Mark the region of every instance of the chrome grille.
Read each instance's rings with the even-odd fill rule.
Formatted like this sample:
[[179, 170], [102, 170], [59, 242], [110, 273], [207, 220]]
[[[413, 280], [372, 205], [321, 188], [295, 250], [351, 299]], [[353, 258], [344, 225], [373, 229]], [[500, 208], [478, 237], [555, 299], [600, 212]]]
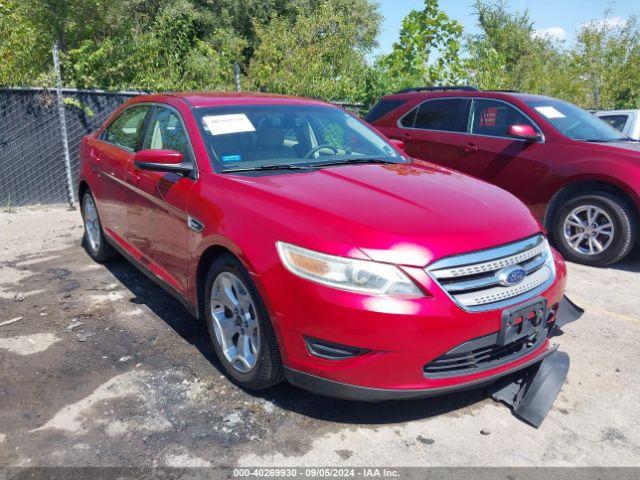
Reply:
[[[465, 310], [474, 311], [481, 311], [501, 308], [518, 303], [540, 293], [552, 283], [555, 277], [555, 270], [551, 251], [547, 241], [541, 234], [529, 239], [487, 250], [446, 258], [436, 262], [428, 267], [427, 271], [453, 300]], [[513, 285], [504, 285], [499, 276], [502, 269], [516, 266], [523, 268], [528, 273], [520, 283]]]

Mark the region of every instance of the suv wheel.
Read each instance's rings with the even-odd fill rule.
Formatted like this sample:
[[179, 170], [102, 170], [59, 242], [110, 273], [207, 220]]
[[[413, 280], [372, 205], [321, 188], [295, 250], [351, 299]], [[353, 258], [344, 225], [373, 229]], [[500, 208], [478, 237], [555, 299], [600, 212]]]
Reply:
[[207, 276], [205, 288], [205, 312], [209, 334], [217, 355], [227, 375], [240, 386], [252, 390], [260, 390], [274, 385], [283, 379], [283, 368], [276, 338], [264, 305], [247, 271], [239, 261], [228, 253], [217, 258], [211, 266]]
[[116, 251], [108, 242], [105, 237], [100, 221], [96, 205], [91, 193], [86, 192], [82, 199], [81, 208], [84, 226], [84, 232], [83, 243], [90, 256], [96, 261], [102, 263], [113, 259], [117, 257]]
[[617, 262], [627, 255], [634, 245], [638, 232], [636, 213], [634, 209], [618, 196], [607, 192], [593, 192], [574, 197], [559, 209], [554, 221], [553, 232], [556, 245], [566, 259], [578, 263], [595, 266], [602, 266]]

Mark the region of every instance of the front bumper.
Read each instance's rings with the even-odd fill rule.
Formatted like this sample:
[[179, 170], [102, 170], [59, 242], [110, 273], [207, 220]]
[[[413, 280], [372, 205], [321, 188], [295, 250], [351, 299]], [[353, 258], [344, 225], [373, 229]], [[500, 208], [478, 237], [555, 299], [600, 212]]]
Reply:
[[[285, 367], [286, 378], [291, 384], [321, 395], [348, 400], [375, 402], [390, 400], [406, 400], [430, 397], [496, 384], [499, 388], [493, 391], [494, 398], [508, 404], [514, 408], [514, 413], [535, 426], [539, 426], [544, 418], [563, 382], [568, 368], [568, 357], [557, 350], [556, 344], [551, 346], [508, 369], [470, 381], [446, 386], [421, 389], [391, 389], [366, 387], [334, 381], [290, 368]], [[546, 385], [546, 392], [526, 397], [518, 399], [519, 382], [515, 388], [509, 379], [504, 386], [496, 382], [505, 378], [515, 378], [519, 376], [519, 372], [527, 370], [530, 372], [538, 366], [543, 364], [546, 358], [554, 358], [550, 365], [555, 364], [562, 359], [563, 368], [549, 367], [562, 371], [552, 386]], [[582, 315], [583, 311], [564, 296], [552, 324], [550, 332], [576, 320]]]
[[[475, 312], [464, 311], [420, 268], [402, 268], [430, 294], [420, 299], [395, 299], [353, 294], [292, 277], [290, 273], [278, 268], [271, 270], [259, 280], [271, 305], [278, 308], [270, 308], [288, 378], [291, 383], [317, 392], [339, 397], [374, 401], [395, 398], [417, 398], [477, 387], [534, 364], [549, 354], [549, 340], [545, 338], [520, 356], [502, 364], [454, 375], [434, 377], [424, 373], [426, 365], [471, 340], [494, 335], [501, 330], [502, 310]], [[351, 358], [334, 360], [311, 355], [306, 341], [310, 338], [361, 349], [368, 352]], [[556, 267], [556, 279], [539, 297], [545, 300], [549, 309], [557, 308], [562, 299], [566, 281], [566, 269], [561, 258], [554, 252]]]
[[285, 375], [288, 382], [296, 386], [320, 395], [354, 401], [380, 402], [390, 400], [406, 400], [430, 397], [461, 391], [483, 387], [495, 382], [501, 378], [532, 366], [540, 362], [550, 355], [557, 351], [557, 346], [551, 346], [540, 354], [508, 371], [495, 374], [462, 384], [458, 384], [441, 387], [422, 389], [390, 389], [370, 388], [333, 381], [289, 368], [285, 368]]

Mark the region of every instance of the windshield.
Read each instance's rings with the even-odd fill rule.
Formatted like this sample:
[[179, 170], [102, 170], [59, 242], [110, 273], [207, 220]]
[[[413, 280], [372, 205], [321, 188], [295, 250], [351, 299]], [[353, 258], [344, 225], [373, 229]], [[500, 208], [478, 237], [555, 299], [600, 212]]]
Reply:
[[526, 103], [533, 108], [555, 128], [562, 134], [575, 140], [607, 142], [626, 140], [625, 136], [604, 121], [590, 113], [572, 104], [559, 100], [548, 98], [539, 98], [541, 99], [527, 100]]
[[287, 105], [245, 105], [240, 106], [197, 109], [196, 113], [204, 139], [211, 156], [219, 171], [233, 171], [284, 167], [288, 166], [307, 167], [311, 168], [327, 164], [356, 163], [369, 160], [383, 162], [401, 162], [405, 159], [379, 135], [349, 114], [339, 108], [327, 106]]

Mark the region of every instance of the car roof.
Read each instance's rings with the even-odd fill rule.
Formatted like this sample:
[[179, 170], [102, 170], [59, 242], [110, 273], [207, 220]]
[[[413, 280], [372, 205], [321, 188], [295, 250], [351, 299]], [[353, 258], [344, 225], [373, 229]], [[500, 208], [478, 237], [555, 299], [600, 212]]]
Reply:
[[422, 91], [402, 92], [386, 95], [382, 98], [387, 99], [410, 100], [414, 99], [425, 100], [435, 98], [459, 97], [494, 98], [506, 100], [516, 98], [522, 101], [532, 100], [551, 99], [556, 100], [551, 97], [540, 95], [500, 90], [463, 90], [449, 89], [442, 91]]
[[163, 97], [169, 97], [178, 98], [182, 100], [190, 106], [195, 108], [206, 107], [235, 105], [278, 104], [301, 105], [320, 105], [325, 106], [332, 105], [322, 101], [300, 97], [283, 95], [258, 93], [256, 92], [170, 92], [159, 94], [145, 95], [137, 97], [138, 101], [158, 101]]
[[599, 110], [595, 112], [596, 115], [600, 115], [631, 114], [640, 112], [640, 110], [638, 109], [620, 109], [616, 110]]

